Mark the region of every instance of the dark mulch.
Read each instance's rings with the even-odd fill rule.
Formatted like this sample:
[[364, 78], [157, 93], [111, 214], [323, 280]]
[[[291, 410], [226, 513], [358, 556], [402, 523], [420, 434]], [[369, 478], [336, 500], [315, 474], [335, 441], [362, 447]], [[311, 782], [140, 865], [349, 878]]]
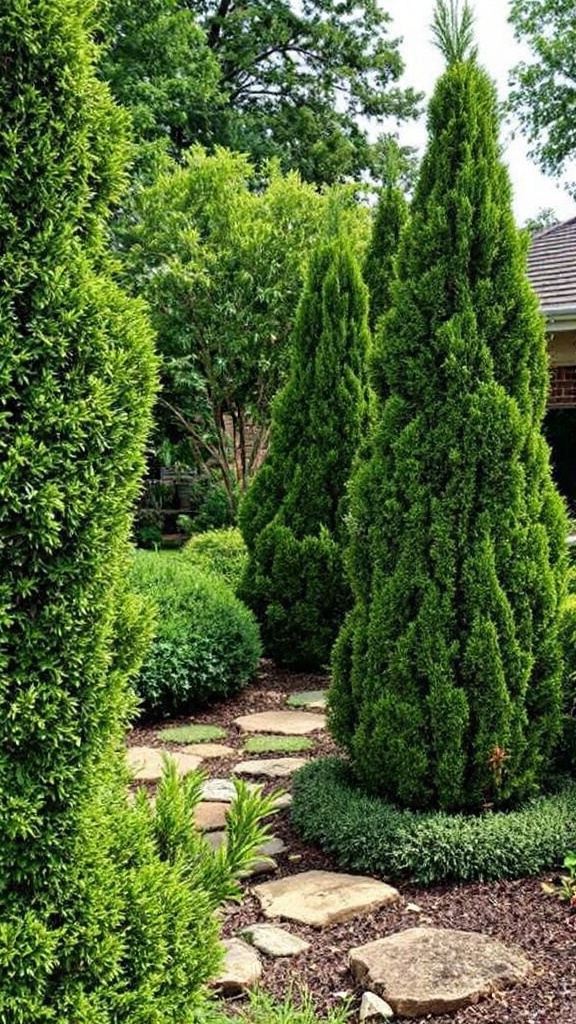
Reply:
[[[263, 987], [282, 1000], [288, 987], [304, 985], [310, 989], [320, 1012], [338, 1003], [346, 995], [352, 995], [354, 1009], [361, 999], [347, 966], [347, 952], [352, 947], [418, 924], [424, 924], [480, 931], [519, 947], [532, 960], [535, 970], [530, 982], [456, 1013], [427, 1018], [443, 1024], [576, 1024], [576, 913], [558, 899], [542, 894], [541, 879], [523, 879], [510, 882], [441, 886], [426, 889], [399, 883], [403, 903], [322, 930], [287, 922], [288, 929], [312, 942], [310, 950], [294, 958], [264, 959]], [[319, 675], [289, 673], [263, 661], [256, 681], [235, 697], [194, 715], [194, 721], [226, 726], [228, 735], [226, 742], [240, 751], [243, 739], [233, 719], [250, 712], [284, 707], [288, 693], [327, 687], [327, 679]], [[332, 859], [317, 849], [302, 843], [291, 826], [289, 811], [283, 811], [274, 818], [274, 833], [285, 840], [288, 850], [278, 857], [277, 877], [315, 868], [338, 870]], [[243, 904], [227, 910], [224, 920], [224, 935], [231, 935], [250, 922], [265, 920], [255, 897], [250, 894], [250, 884], [246, 883]], [[128, 741], [133, 744], [161, 745], [156, 733], [159, 727], [148, 724], [133, 730]], [[296, 756], [317, 756], [335, 752], [331, 738], [314, 738], [314, 750]], [[205, 767], [211, 776], [229, 775], [231, 760], [207, 761]], [[161, 723], [162, 727], [191, 720], [179, 718]], [[420, 910], [406, 910], [406, 903], [415, 904]], [[275, 786], [287, 788], [283, 780]]]

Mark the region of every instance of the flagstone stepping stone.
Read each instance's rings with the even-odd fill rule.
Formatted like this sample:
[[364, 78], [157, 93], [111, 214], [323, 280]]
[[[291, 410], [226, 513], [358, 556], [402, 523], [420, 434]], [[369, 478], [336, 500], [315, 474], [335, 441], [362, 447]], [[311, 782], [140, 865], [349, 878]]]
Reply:
[[225, 952], [224, 961], [219, 974], [211, 984], [224, 997], [237, 995], [256, 985], [262, 976], [262, 963], [254, 947], [241, 939], [233, 938], [222, 941]]
[[306, 764], [308, 760], [301, 758], [286, 757], [282, 758], [255, 759], [238, 763], [232, 769], [235, 774], [251, 776], [262, 776], [272, 778], [277, 778], [290, 776], [297, 770]]
[[400, 900], [399, 892], [387, 884], [369, 877], [315, 870], [297, 874], [255, 886], [253, 891], [259, 900], [266, 918], [282, 917], [301, 923], [319, 927], [346, 920], [360, 913], [367, 912]]
[[204, 759], [227, 758], [236, 756], [237, 752], [234, 748], [224, 744], [204, 742], [196, 744], [187, 744], [185, 752], [199, 756]]
[[[248, 878], [259, 874], [270, 873], [279, 867], [273, 858], [286, 850], [286, 845], [281, 839], [274, 837], [257, 849], [255, 857], [246, 870], [240, 873], [240, 878]], [[226, 830], [219, 830], [206, 833], [205, 837], [212, 849], [216, 850], [226, 842]]]
[[207, 780], [203, 783], [201, 792], [203, 801], [231, 803], [236, 797], [236, 790], [232, 781], [228, 779], [213, 778]]
[[194, 812], [196, 826], [200, 831], [209, 832], [225, 828], [226, 818], [229, 808], [229, 803], [212, 801], [203, 801], [197, 805]]
[[525, 980], [533, 967], [524, 954], [484, 934], [458, 930], [418, 927], [397, 933], [350, 950], [349, 959], [351, 971], [361, 985], [384, 998], [398, 1015], [410, 1017], [449, 1013], [466, 1006], [475, 1004], [482, 998], [502, 988]]
[[285, 702], [292, 707], [304, 707], [313, 710], [322, 710], [326, 708], [327, 704], [327, 690], [312, 690], [308, 691], [303, 691], [291, 694]]
[[239, 934], [253, 946], [261, 952], [270, 957], [278, 957], [293, 956], [305, 951], [310, 948], [310, 943], [277, 926], [269, 924], [253, 924], [243, 929]]
[[262, 732], [276, 733], [283, 735], [304, 735], [326, 728], [326, 719], [325, 715], [296, 710], [282, 711], [271, 710], [242, 716], [235, 719], [235, 724], [239, 726], [242, 731], [247, 733]]
[[287, 808], [291, 806], [293, 801], [292, 794], [288, 793], [280, 793], [276, 799], [274, 805], [275, 809], [282, 810]]
[[366, 1020], [383, 1019], [390, 1019], [394, 1017], [394, 1012], [392, 1008], [388, 1003], [372, 992], [367, 991], [363, 993], [359, 1014], [359, 1021], [362, 1022]]
[[158, 781], [163, 775], [163, 758], [167, 755], [176, 762], [178, 774], [185, 775], [199, 767], [202, 761], [201, 757], [186, 752], [174, 751], [167, 751], [160, 748], [142, 746], [127, 748], [127, 759], [128, 765], [137, 781]]

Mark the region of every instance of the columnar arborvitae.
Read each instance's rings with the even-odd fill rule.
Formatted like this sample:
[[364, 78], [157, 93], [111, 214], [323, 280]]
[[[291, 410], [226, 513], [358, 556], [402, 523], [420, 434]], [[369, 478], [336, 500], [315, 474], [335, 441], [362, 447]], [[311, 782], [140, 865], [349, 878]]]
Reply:
[[264, 464], [246, 496], [240, 511], [240, 525], [249, 550], [249, 562], [240, 592], [260, 620], [266, 653], [286, 665], [316, 668], [327, 663], [333, 642], [350, 601], [350, 592], [343, 575], [342, 557], [343, 521], [342, 499], [353, 458], [366, 427], [368, 409], [365, 379], [365, 360], [369, 334], [367, 323], [367, 291], [350, 247], [341, 235], [321, 244], [312, 256], [308, 276], [299, 305], [293, 337], [293, 359], [289, 380], [274, 403], [270, 448]]
[[[122, 185], [124, 118], [93, 75], [90, 36], [91, 0], [4, 0], [0, 10], [0, 419], [0, 995], [0, 1018], [8, 1024], [47, 1021], [120, 1021], [131, 1002], [130, 985], [140, 980], [121, 976], [132, 926], [123, 910], [128, 864], [122, 880], [114, 869], [114, 845], [119, 859], [129, 856], [103, 813], [104, 794], [114, 789], [111, 748], [120, 737], [126, 712], [125, 678], [136, 656], [139, 624], [121, 593], [133, 502], [138, 491], [156, 374], [150, 331], [140, 305], [122, 294], [108, 273], [104, 240], [107, 209]], [[145, 862], [150, 852], [145, 840], [139, 854]], [[146, 980], [150, 993], [156, 987], [151, 975]], [[139, 901], [134, 889], [131, 914]]]
[[392, 283], [395, 275], [394, 261], [398, 250], [401, 232], [407, 220], [408, 206], [403, 193], [393, 181], [389, 181], [383, 186], [376, 209], [370, 242], [366, 256], [363, 273], [364, 278], [369, 290], [369, 326], [373, 331], [382, 315], [390, 309]]
[[544, 776], [560, 725], [561, 668], [557, 634], [558, 609], [565, 577], [565, 522], [563, 505], [551, 482], [548, 452], [541, 430], [547, 391], [546, 349], [537, 302], [526, 280], [524, 245], [514, 225], [509, 179], [499, 155], [497, 102], [493, 85], [470, 51], [470, 12], [438, 2], [435, 28], [449, 62], [430, 103], [428, 146], [399, 256], [393, 308], [386, 320], [376, 375], [386, 399], [372, 441], [372, 457], [357, 471], [351, 491], [349, 562], [355, 603], [334, 649], [331, 713], [332, 732], [348, 748], [358, 778], [367, 789], [407, 806], [473, 810], [507, 804], [536, 792]]

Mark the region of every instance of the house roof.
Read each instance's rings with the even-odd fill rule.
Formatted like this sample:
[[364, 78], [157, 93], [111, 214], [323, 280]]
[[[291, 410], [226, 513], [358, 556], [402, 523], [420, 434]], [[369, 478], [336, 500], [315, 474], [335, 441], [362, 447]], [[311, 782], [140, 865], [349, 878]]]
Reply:
[[550, 320], [576, 313], [576, 217], [532, 235], [528, 258], [528, 277], [540, 300], [542, 312]]

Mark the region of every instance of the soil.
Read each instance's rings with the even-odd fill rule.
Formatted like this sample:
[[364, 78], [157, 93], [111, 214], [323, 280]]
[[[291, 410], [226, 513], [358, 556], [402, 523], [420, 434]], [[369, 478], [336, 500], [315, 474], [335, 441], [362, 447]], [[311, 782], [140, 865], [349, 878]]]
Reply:
[[[264, 969], [261, 985], [272, 995], [283, 1001], [288, 989], [309, 988], [320, 1015], [350, 996], [352, 1009], [351, 1024], [356, 1024], [361, 995], [347, 967], [348, 949], [406, 928], [422, 924], [483, 932], [521, 949], [534, 964], [534, 973], [528, 984], [501, 992], [477, 1005], [449, 1014], [425, 1018], [443, 1024], [576, 1024], [576, 912], [558, 898], [542, 893], [541, 882], [551, 880], [551, 876], [495, 883], [440, 886], [423, 889], [410, 884], [397, 883], [403, 899], [400, 904], [326, 928], [318, 929], [290, 922], [287, 929], [312, 942], [310, 950], [295, 957], [274, 959], [262, 957]], [[229, 734], [223, 742], [240, 750], [244, 739], [233, 720], [242, 714], [286, 707], [286, 696], [294, 692], [327, 688], [328, 678], [317, 674], [292, 673], [275, 667], [270, 661], [262, 661], [256, 680], [239, 694], [192, 716], [194, 721], [224, 726]], [[318, 849], [301, 842], [291, 825], [289, 809], [274, 816], [274, 834], [285, 840], [287, 852], [276, 857], [278, 868], [271, 877], [279, 877], [311, 869], [339, 870], [333, 860]], [[255, 897], [251, 895], [250, 882], [244, 883], [245, 897], [239, 906], [227, 907], [223, 918], [223, 935], [229, 937], [247, 924], [265, 920]], [[158, 740], [157, 729], [189, 722], [190, 717], [139, 726], [130, 732], [130, 744], [174, 747]], [[314, 748], [298, 753], [297, 757], [316, 757], [339, 752], [333, 741], [326, 734], [313, 734]], [[212, 778], [229, 776], [232, 759], [208, 760], [202, 766]], [[266, 784], [266, 788], [290, 788], [287, 781]], [[407, 909], [408, 903], [420, 909]], [[258, 876], [258, 882], [269, 876]]]

